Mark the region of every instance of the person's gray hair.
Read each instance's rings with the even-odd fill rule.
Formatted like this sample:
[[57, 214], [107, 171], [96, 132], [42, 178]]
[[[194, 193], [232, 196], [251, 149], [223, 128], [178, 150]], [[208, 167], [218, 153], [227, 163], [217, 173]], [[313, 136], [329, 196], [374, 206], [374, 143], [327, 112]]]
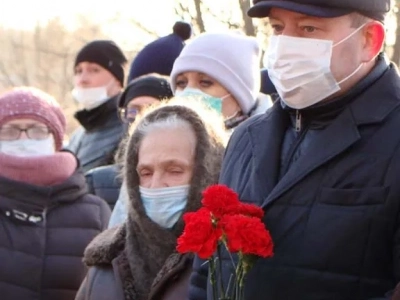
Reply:
[[[128, 158], [126, 157], [129, 146], [131, 143], [131, 153], [137, 154], [142, 141], [152, 130], [163, 129], [186, 128], [191, 130], [194, 134], [196, 138], [196, 146], [201, 137], [201, 142], [205, 143], [205, 136], [199, 132], [199, 128], [204, 127], [209, 136], [207, 139], [214, 154], [222, 151], [228, 140], [229, 136], [225, 130], [223, 118], [214, 111], [205, 107], [202, 102], [194, 99], [180, 98], [176, 97], [170, 100], [158, 102], [142, 111], [131, 126], [127, 135], [120, 145], [116, 162], [120, 168], [120, 177], [123, 181], [128, 159], [132, 164], [132, 156]], [[219, 162], [213, 166], [218, 168]], [[182, 114], [182, 110], [187, 111]], [[132, 143], [131, 139], [135, 140]]]
[[[140, 141], [150, 133], [157, 130], [179, 129], [184, 128], [189, 130], [194, 133], [191, 124], [180, 116], [176, 114], [172, 114], [163, 119], [158, 119], [151, 122], [145, 119], [143, 122], [139, 123], [136, 129], [137, 133], [141, 136]], [[140, 145], [134, 145], [137, 147]]]

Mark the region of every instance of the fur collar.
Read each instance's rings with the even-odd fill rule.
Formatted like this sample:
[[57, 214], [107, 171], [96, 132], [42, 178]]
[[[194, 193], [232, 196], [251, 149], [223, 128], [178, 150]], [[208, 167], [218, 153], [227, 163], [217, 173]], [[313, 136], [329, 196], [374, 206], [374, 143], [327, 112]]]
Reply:
[[121, 254], [125, 247], [126, 228], [124, 223], [123, 225], [106, 230], [99, 234], [88, 246], [85, 251], [84, 256], [84, 263], [88, 266], [102, 265], [107, 264], [111, 265], [112, 261]]
[[126, 240], [126, 228], [125, 224], [118, 227], [107, 230], [98, 235], [89, 245], [85, 251], [84, 262], [89, 266], [111, 265], [114, 261], [118, 271], [118, 274], [121, 280], [124, 299], [128, 300], [147, 299], [155, 299], [165, 291], [170, 285], [170, 280], [175, 278], [181, 274], [185, 269], [191, 266], [193, 258], [193, 254], [188, 254], [182, 255], [175, 252], [170, 255], [152, 283], [148, 296], [141, 296], [138, 287], [138, 282], [133, 278], [127, 253], [125, 248]]

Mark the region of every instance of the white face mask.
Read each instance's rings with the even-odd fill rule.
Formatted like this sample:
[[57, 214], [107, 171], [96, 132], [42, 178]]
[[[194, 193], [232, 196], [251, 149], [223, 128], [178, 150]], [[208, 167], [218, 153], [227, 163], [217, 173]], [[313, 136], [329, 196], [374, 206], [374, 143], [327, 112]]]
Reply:
[[9, 155], [21, 157], [30, 157], [51, 155], [55, 153], [55, 144], [54, 139], [51, 134], [47, 139], [42, 140], [26, 139], [21, 139], [10, 141], [0, 141], [0, 152]]
[[141, 199], [147, 215], [152, 220], [163, 228], [172, 228], [177, 222], [181, 216], [186, 206], [189, 189], [189, 185], [183, 185], [183, 186], [149, 189], [150, 188], [139, 187], [141, 196]]
[[104, 87], [87, 88], [75, 87], [72, 91], [72, 95], [75, 100], [79, 103], [87, 110], [91, 110], [99, 106], [104, 103], [108, 100], [108, 97], [107, 86], [102, 86]]
[[269, 48], [265, 57], [264, 65], [268, 70], [269, 76], [277, 91], [284, 103], [293, 108], [298, 109], [306, 108], [320, 101], [325, 99], [340, 90], [340, 84], [346, 81], [359, 71], [363, 64], [362, 64], [347, 77], [337, 82], [332, 73], [330, 68], [331, 64], [332, 51], [334, 47], [344, 42], [364, 27], [364, 24], [348, 36], [334, 45], [332, 41], [328, 40], [314, 39], [293, 37], [281, 35], [277, 36], [271, 36], [270, 41]]

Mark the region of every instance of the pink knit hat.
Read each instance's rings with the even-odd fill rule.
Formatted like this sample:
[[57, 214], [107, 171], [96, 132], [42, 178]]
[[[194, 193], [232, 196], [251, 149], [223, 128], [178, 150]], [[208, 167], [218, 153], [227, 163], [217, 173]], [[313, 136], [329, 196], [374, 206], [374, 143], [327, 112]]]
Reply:
[[56, 150], [59, 151], [62, 147], [64, 134], [66, 127], [66, 118], [56, 100], [50, 95], [38, 89], [31, 87], [17, 87], [1, 95], [0, 96], [0, 126], [11, 120], [26, 118], [32, 119], [43, 123], [50, 128], [55, 140]]

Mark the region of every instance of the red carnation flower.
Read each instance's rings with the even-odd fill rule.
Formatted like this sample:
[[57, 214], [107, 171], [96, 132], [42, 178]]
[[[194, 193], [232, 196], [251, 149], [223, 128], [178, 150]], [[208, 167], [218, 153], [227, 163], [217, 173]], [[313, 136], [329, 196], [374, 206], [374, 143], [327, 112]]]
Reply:
[[202, 202], [203, 206], [210, 210], [213, 215], [217, 218], [219, 218], [226, 214], [232, 214], [237, 213], [240, 206], [240, 202], [237, 194], [231, 189], [226, 186], [222, 185], [213, 185], [204, 190]]
[[244, 203], [241, 203], [239, 208], [238, 211], [239, 213], [244, 215], [246, 216], [255, 217], [261, 219], [263, 218], [264, 214], [264, 213], [263, 209], [255, 205], [248, 204]]
[[225, 215], [220, 222], [220, 224], [224, 232], [227, 242], [228, 250], [233, 253], [237, 252], [241, 252], [244, 254], [250, 254], [260, 256], [265, 258], [273, 255], [273, 242], [268, 230], [259, 218], [240, 215]]
[[222, 230], [217, 226], [213, 225], [210, 210], [203, 208], [195, 212], [186, 213], [183, 217], [185, 223], [185, 227], [182, 235], [177, 239], [177, 251], [181, 253], [193, 252], [203, 259], [207, 259], [211, 257], [216, 250], [218, 241], [222, 235]]

